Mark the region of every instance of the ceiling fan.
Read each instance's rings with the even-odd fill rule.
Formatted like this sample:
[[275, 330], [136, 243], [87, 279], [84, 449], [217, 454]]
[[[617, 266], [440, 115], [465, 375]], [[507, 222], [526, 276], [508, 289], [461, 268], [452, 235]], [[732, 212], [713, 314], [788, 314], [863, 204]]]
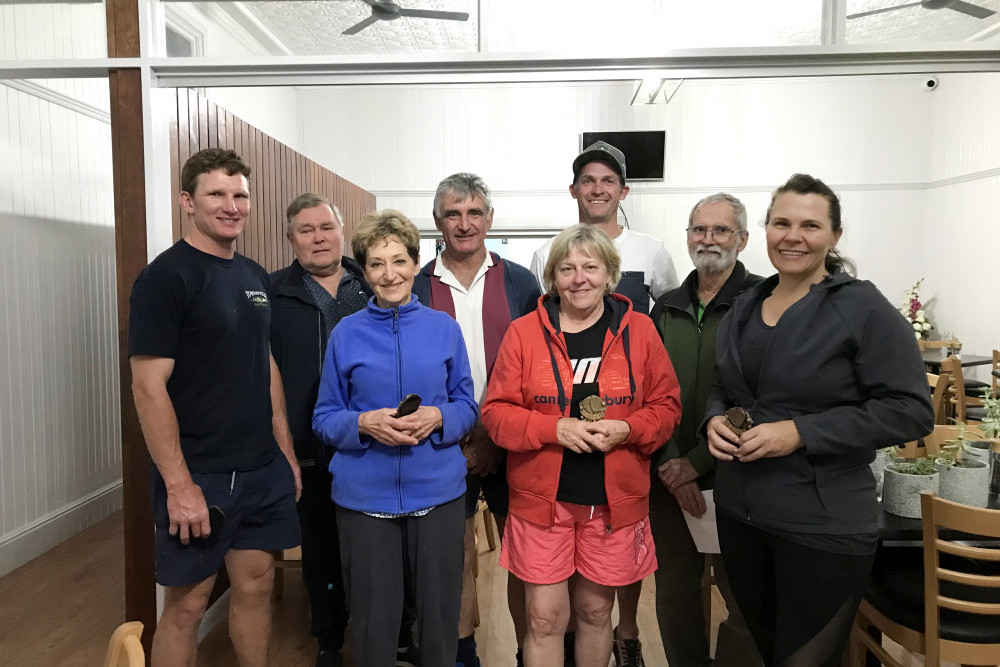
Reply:
[[424, 18], [445, 20], [466, 21], [469, 17], [469, 13], [431, 10], [408, 9], [402, 8], [393, 2], [374, 0], [362, 0], [371, 7], [371, 16], [343, 31], [342, 35], [352, 35], [379, 21], [389, 21], [404, 17]]
[[988, 18], [997, 12], [962, 0], [920, 0], [922, 1], [904, 4], [848, 15], [846, 19], [852, 19], [884, 13], [900, 9], [919, 6], [925, 9], [950, 9], [980, 19]]

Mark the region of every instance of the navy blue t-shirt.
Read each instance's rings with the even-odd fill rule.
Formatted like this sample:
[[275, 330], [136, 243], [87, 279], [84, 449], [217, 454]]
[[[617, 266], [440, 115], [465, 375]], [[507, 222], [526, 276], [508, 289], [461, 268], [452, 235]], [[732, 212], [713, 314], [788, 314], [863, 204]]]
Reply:
[[272, 432], [271, 418], [269, 350], [270, 305], [267, 273], [256, 263], [238, 253], [230, 260], [199, 251], [182, 239], [156, 258], [136, 279], [131, 293], [128, 354], [172, 358], [175, 366], [166, 386], [178, 419], [181, 446], [188, 468], [193, 472], [223, 472], [252, 470], [267, 464], [279, 451]]

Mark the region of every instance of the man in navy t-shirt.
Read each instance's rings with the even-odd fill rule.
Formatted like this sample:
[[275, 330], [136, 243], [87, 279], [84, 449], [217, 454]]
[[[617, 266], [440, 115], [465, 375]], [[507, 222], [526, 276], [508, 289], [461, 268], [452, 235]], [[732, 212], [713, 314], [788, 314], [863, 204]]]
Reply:
[[195, 154], [183, 165], [180, 204], [191, 222], [189, 234], [155, 259], [137, 278], [131, 294], [128, 349], [133, 375], [133, 393], [145, 440], [153, 462], [152, 478], [157, 582], [166, 587], [163, 611], [153, 640], [153, 665], [185, 665], [193, 663], [197, 632], [220, 566], [225, 562], [231, 583], [230, 634], [241, 664], [266, 664], [270, 626], [270, 598], [273, 575], [273, 550], [296, 547], [300, 540], [295, 501], [302, 485], [286, 418], [281, 381], [269, 348], [270, 300], [265, 269], [234, 251], [250, 210], [249, 167], [232, 151], [212, 147]]

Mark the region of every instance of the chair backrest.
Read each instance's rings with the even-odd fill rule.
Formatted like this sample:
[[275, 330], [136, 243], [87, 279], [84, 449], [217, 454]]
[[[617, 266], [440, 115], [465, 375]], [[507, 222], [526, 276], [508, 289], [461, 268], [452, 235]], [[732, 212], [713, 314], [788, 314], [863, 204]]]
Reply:
[[949, 356], [941, 362], [941, 371], [949, 375], [947, 391], [947, 400], [953, 408], [954, 419], [958, 421], [967, 422], [967, 415], [968, 399], [965, 393], [964, 379], [960, 360], [953, 356]]
[[956, 349], [961, 349], [962, 343], [953, 337], [952, 339], [938, 340], [932, 340], [918, 339], [918, 346], [920, 350], [939, 349], [948, 347]]
[[105, 667], [145, 667], [145, 656], [141, 641], [141, 637], [143, 629], [143, 624], [137, 621], [123, 623], [115, 630], [110, 641], [105, 663]]
[[[982, 602], [984, 589], [995, 589], [985, 593], [986, 599], [1000, 600], [1000, 549], [970, 545], [969, 536], [976, 536], [995, 539], [1000, 538], [1000, 511], [980, 508], [944, 500], [931, 492], [922, 492], [921, 497], [925, 590], [925, 657], [927, 665], [939, 665], [942, 658], [962, 662], [975, 662], [974, 655], [993, 655], [989, 662], [996, 663], [998, 644], [961, 644], [940, 639], [939, 617], [942, 608], [977, 615], [1000, 616], [1000, 602]], [[941, 529], [960, 531], [966, 535], [950, 539], [942, 537]], [[941, 582], [949, 582], [947, 596], [941, 593]], [[947, 554], [946, 563], [942, 565], [941, 554]], [[1000, 628], [1000, 617], [995, 625]]]
[[[960, 429], [955, 425], [935, 425], [933, 431], [917, 441], [908, 442], [897, 448], [902, 458], [911, 459], [927, 456], [937, 457], [945, 443], [958, 437]], [[966, 439], [981, 439], [984, 435], [974, 426], [967, 426], [965, 435]]]
[[932, 403], [934, 411], [935, 420], [935, 424], [948, 424], [947, 396], [947, 392], [950, 376], [946, 371], [939, 374], [926, 373], [928, 384], [931, 391]]
[[1000, 386], [1000, 350], [994, 348], [993, 352], [992, 371], [992, 392], [994, 397], [998, 397], [998, 386]]

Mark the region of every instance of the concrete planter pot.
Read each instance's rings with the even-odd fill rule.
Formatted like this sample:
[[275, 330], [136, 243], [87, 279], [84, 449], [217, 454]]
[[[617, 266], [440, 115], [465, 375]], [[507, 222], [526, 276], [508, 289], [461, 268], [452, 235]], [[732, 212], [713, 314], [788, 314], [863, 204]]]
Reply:
[[987, 463], [989, 462], [990, 448], [990, 441], [967, 441], [964, 445], [964, 457], [967, 459], [973, 459]]
[[987, 507], [990, 479], [990, 468], [985, 462], [974, 459], [964, 459], [957, 465], [952, 466], [939, 459], [937, 462], [940, 476], [939, 487], [939, 494], [942, 498], [966, 505], [977, 507]]
[[886, 466], [884, 473], [882, 500], [883, 509], [892, 514], [908, 518], [921, 518], [920, 493], [928, 490], [937, 493], [939, 489], [940, 472], [927, 475], [921, 475], [904, 473], [897, 470], [898, 463], [891, 463]]

